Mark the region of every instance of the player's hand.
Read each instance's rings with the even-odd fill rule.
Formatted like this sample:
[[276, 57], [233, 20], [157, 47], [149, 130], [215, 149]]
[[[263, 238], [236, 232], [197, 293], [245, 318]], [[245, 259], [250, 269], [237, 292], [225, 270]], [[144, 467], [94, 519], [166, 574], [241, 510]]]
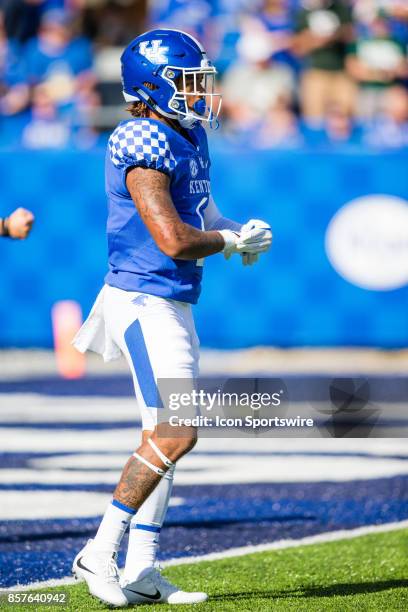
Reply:
[[241, 259], [243, 266], [250, 266], [257, 262], [259, 258], [259, 253], [242, 253], [241, 255]]
[[272, 233], [271, 228], [267, 222], [257, 219], [251, 219], [241, 227], [240, 234], [241, 242], [244, 244], [250, 244], [255, 247], [258, 246], [260, 250], [250, 251], [251, 252], [262, 252], [266, 251], [270, 248], [272, 241]]
[[7, 224], [9, 234], [11, 238], [18, 239], [25, 239], [29, 234], [32, 228], [34, 221], [34, 215], [29, 211], [23, 208], [18, 208], [8, 217]]
[[260, 248], [255, 252], [245, 252], [241, 254], [243, 266], [250, 266], [257, 262], [259, 258], [259, 253], [267, 251], [270, 247], [272, 242], [272, 232], [269, 224], [261, 220], [251, 219], [241, 229], [241, 238], [244, 238], [248, 232], [252, 237], [253, 233], [253, 230], [261, 230], [262, 233], [258, 233], [257, 237], [255, 242], [259, 242]]
[[[250, 255], [265, 252], [270, 248], [272, 241], [272, 234], [270, 226], [265, 221], [250, 219], [241, 229], [239, 233], [229, 230], [220, 230], [225, 242], [225, 245], [223, 250], [225, 258], [228, 259], [234, 253]], [[254, 258], [245, 257], [243, 260], [244, 265], [250, 265], [255, 262]]]

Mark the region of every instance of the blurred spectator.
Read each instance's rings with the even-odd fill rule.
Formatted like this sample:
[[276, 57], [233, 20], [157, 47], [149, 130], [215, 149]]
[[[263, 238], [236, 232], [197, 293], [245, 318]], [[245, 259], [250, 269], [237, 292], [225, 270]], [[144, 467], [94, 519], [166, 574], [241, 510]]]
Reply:
[[28, 40], [36, 35], [40, 22], [41, 15], [47, 3], [47, 0], [1, 0], [0, 4], [5, 16], [5, 26], [8, 37], [20, 43], [24, 43]]
[[334, 103], [327, 109], [324, 124], [324, 131], [328, 144], [356, 144], [360, 142], [361, 138], [361, 134], [359, 129], [355, 125], [352, 114], [344, 109], [342, 105]]
[[373, 119], [368, 125], [365, 140], [365, 144], [378, 148], [397, 148], [408, 147], [408, 92], [403, 86], [396, 86], [387, 90], [384, 97], [384, 105], [382, 115]]
[[5, 115], [13, 115], [20, 112], [27, 106], [29, 93], [28, 87], [25, 81], [25, 76], [19, 56], [19, 46], [14, 41], [8, 40], [5, 31], [3, 13], [0, 12], [0, 114]]
[[96, 143], [97, 137], [90, 128], [83, 124], [75, 109], [68, 106], [62, 109], [58, 107], [51, 89], [44, 83], [33, 87], [32, 104], [28, 120], [22, 132], [22, 145], [27, 148], [34, 149], [48, 149], [63, 148], [69, 146], [74, 146], [78, 148], [89, 148]]
[[287, 102], [282, 97], [267, 111], [265, 116], [254, 131], [250, 144], [255, 148], [259, 149], [282, 148], [294, 148], [303, 145], [303, 139], [300, 133], [297, 118]]
[[365, 119], [372, 118], [382, 111], [384, 98], [386, 90], [408, 76], [408, 64], [405, 46], [390, 32], [390, 25], [387, 19], [376, 12], [362, 30], [355, 43], [351, 45], [347, 61], [348, 72], [358, 82], [360, 87], [358, 105], [358, 114]]
[[304, 128], [304, 134], [307, 144], [313, 147], [321, 148], [334, 148], [348, 146], [357, 146], [361, 144], [362, 138], [362, 131], [360, 126], [355, 123], [352, 113], [344, 109], [343, 105], [336, 103], [332, 103], [327, 108], [323, 122], [320, 127], [315, 127], [306, 124]]
[[225, 12], [214, 16], [208, 21], [203, 41], [209, 55], [215, 63], [218, 73], [223, 74], [226, 70], [237, 58], [236, 49], [236, 45], [241, 35], [241, 20], [239, 14], [232, 12]]
[[387, 19], [387, 23], [392, 37], [399, 41], [401, 44], [406, 46], [408, 43], [408, 19], [404, 19], [404, 14], [408, 14], [408, 9], [400, 11], [403, 5], [407, 5], [406, 0], [354, 0], [353, 5], [353, 14], [356, 25], [357, 33], [367, 36], [367, 30], [375, 18], [379, 16]]
[[402, 21], [408, 21], [408, 7], [406, 1], [407, 0], [396, 0], [392, 5], [389, 10], [390, 10], [390, 14], [395, 18]]
[[68, 122], [63, 120], [47, 87], [44, 83], [33, 88], [32, 99], [32, 106], [29, 120], [22, 134], [22, 143], [24, 147], [33, 149], [50, 148], [62, 148], [68, 145], [70, 137], [70, 130]]
[[25, 55], [28, 83], [33, 86], [46, 82], [50, 94], [59, 105], [76, 103], [77, 104], [95, 103], [95, 78], [92, 72], [92, 50], [89, 41], [84, 38], [76, 38], [73, 34], [73, 17], [68, 13], [58, 8], [45, 13], [42, 18], [38, 36], [27, 43]]
[[372, 19], [380, 11], [386, 16], [400, 21], [404, 21], [408, 20], [408, 8], [406, 0], [353, 0], [352, 3], [354, 7], [354, 12], [357, 20], [363, 22]]
[[86, 34], [94, 43], [97, 47], [110, 46], [118, 46], [123, 47], [140, 33], [152, 27], [146, 25], [147, 0], [75, 0], [85, 5], [82, 15], [83, 30]]
[[[0, 11], [0, 114], [3, 118], [0, 127], [0, 141], [3, 146], [17, 146], [22, 142], [30, 148], [90, 147], [99, 138], [90, 126], [108, 129], [122, 117], [119, 57], [124, 45], [145, 28], [148, 13], [152, 24], [186, 30], [202, 40], [224, 78], [221, 87], [224, 94], [224, 119], [222, 133], [240, 145], [261, 149], [297, 147], [304, 143], [325, 148], [363, 144], [379, 148], [407, 146], [407, 90], [400, 85], [408, 85], [408, 0], [0, 0], [0, 7], [5, 13], [5, 22]], [[363, 129], [353, 118], [357, 99], [360, 116], [366, 117], [367, 124]], [[301, 114], [298, 118], [293, 110], [300, 101]], [[78, 36], [80, 24], [87, 36]]]
[[212, 12], [212, 4], [214, 4], [214, 0], [154, 0], [151, 4], [151, 16], [155, 27], [167, 27], [183, 30], [201, 39], [203, 38], [205, 25]]
[[222, 88], [224, 108], [229, 122], [229, 126], [232, 131], [252, 128], [254, 124], [263, 119], [269, 110], [274, 107], [280, 99], [291, 102], [295, 89], [295, 80], [291, 69], [287, 66], [270, 60], [271, 54], [271, 42], [268, 34], [259, 32], [255, 38], [248, 33], [242, 37], [237, 45], [237, 49], [240, 59], [228, 69], [224, 76]]
[[344, 0], [301, 0], [300, 6], [295, 15], [295, 26], [297, 34], [294, 39], [293, 50], [300, 57], [304, 59], [305, 66], [301, 79], [300, 94], [302, 110], [305, 119], [317, 123], [323, 119], [326, 108], [335, 101], [341, 105], [348, 113], [354, 107], [355, 88], [344, 69], [346, 45], [352, 38], [352, 21], [349, 7]]
[[[289, 13], [286, 6], [282, 10], [269, 8], [267, 0], [214, 0], [210, 1], [206, 3], [211, 5], [211, 16], [200, 24], [204, 46], [216, 65], [219, 72], [223, 74], [230, 65], [237, 60], [236, 45], [241, 36], [259, 29], [271, 32], [277, 32], [276, 40], [289, 30], [291, 31]], [[288, 0], [275, 0], [277, 5], [286, 5]], [[153, 4], [161, 5], [168, 3], [160, 0], [153, 0]], [[278, 61], [286, 61], [285, 51], [283, 51]], [[199, 33], [197, 26], [194, 30]], [[173, 0], [174, 4], [179, 0]], [[284, 44], [282, 49], [287, 48]]]
[[291, 51], [294, 30], [293, 13], [291, 9], [291, 0], [263, 0], [263, 2], [258, 19], [265, 29], [270, 33], [272, 53], [272, 56], [275, 61], [285, 63], [292, 67], [296, 72], [299, 68], [298, 62]]

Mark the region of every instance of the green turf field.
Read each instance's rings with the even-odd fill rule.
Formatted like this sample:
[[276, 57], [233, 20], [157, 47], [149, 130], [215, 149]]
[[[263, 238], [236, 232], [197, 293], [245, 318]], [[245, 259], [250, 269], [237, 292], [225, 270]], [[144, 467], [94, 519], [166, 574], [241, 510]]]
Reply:
[[[358, 611], [375, 612], [408, 611], [408, 529], [369, 535], [353, 539], [253, 554], [245, 556], [167, 568], [165, 575], [187, 590], [206, 590], [210, 597], [209, 602], [192, 606], [147, 605], [137, 606], [138, 610], [183, 611], [193, 610], [236, 611], [252, 612], [261, 610], [305, 612]], [[88, 595], [85, 584], [53, 589], [54, 592], [64, 590], [69, 593], [70, 601], [68, 606], [28, 606], [1, 604], [2, 609], [15, 610], [40, 610], [51, 612], [65, 610], [75, 612], [109, 609]]]

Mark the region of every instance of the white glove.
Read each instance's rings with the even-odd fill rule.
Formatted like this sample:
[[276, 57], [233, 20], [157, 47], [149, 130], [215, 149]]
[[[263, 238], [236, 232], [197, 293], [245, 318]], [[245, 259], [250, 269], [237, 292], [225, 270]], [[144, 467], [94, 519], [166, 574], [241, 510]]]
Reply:
[[223, 230], [217, 230], [222, 236], [224, 240], [225, 244], [223, 250], [224, 255], [225, 259], [229, 259], [232, 254], [238, 252], [237, 246], [239, 242], [240, 238], [240, 233], [230, 230], [227, 229]]
[[[239, 233], [229, 230], [218, 230], [224, 238], [225, 244], [223, 251], [227, 260], [233, 253], [252, 255], [267, 251], [270, 248], [272, 240], [272, 233], [270, 227], [266, 222], [259, 220], [251, 220], [242, 226]], [[257, 258], [250, 257], [243, 258], [243, 265], [250, 265], [255, 262]]]
[[271, 228], [267, 222], [256, 219], [251, 219], [241, 227], [240, 234], [241, 240], [247, 244], [259, 243], [260, 250], [256, 252], [262, 252], [267, 250], [270, 248], [272, 241], [272, 233]]
[[[270, 248], [272, 241], [272, 234], [270, 226], [264, 221], [255, 219], [251, 219], [242, 227], [240, 232], [241, 238], [245, 237], [247, 233], [255, 229], [262, 230], [263, 234], [258, 235], [256, 242], [260, 243], [260, 249], [256, 252], [245, 252], [241, 254], [243, 266], [250, 266], [257, 262], [259, 257], [259, 253], [266, 251]], [[264, 246], [261, 247], [261, 242]]]

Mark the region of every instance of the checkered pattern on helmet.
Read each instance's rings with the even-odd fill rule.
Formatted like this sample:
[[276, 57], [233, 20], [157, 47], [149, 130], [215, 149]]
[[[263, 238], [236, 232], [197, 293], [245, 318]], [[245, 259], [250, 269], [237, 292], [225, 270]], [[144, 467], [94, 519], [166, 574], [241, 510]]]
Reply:
[[125, 167], [136, 162], [141, 162], [148, 167], [156, 169], [161, 169], [171, 172], [176, 167], [176, 161], [171, 151], [166, 134], [161, 130], [159, 125], [145, 120], [140, 121], [134, 120], [118, 126], [110, 137], [108, 145], [111, 159], [115, 166], [119, 167], [123, 166]]

